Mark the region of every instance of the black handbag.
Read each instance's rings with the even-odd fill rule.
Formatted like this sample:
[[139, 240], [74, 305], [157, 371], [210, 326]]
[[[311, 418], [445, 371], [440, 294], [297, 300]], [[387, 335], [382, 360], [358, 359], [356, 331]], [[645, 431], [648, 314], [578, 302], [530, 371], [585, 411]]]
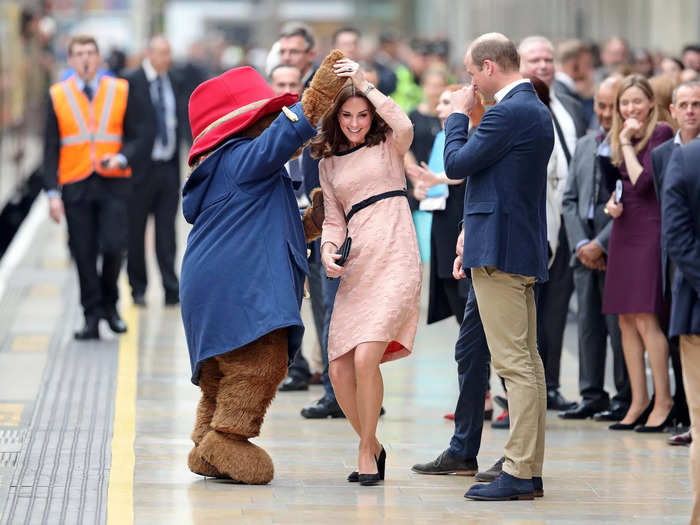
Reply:
[[352, 238], [348, 235], [345, 240], [340, 247], [337, 252], [341, 257], [334, 263], [340, 266], [344, 266], [349, 256], [350, 251], [352, 243]]
[[[347, 224], [354, 214], [363, 209], [381, 200], [388, 198], [399, 196], [407, 197], [407, 192], [406, 188], [401, 190], [395, 190], [372, 196], [352, 206], [345, 218]], [[340, 266], [342, 266], [347, 262], [352, 244], [352, 238], [348, 235], [336, 253], [341, 256], [335, 263]]]

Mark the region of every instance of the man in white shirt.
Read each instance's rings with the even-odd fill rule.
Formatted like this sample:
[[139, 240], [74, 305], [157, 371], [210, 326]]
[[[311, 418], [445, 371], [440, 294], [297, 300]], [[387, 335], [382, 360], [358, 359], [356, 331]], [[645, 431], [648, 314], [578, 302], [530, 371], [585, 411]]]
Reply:
[[555, 144], [548, 170], [547, 208], [548, 240], [550, 250], [549, 281], [537, 286], [538, 306], [538, 346], [544, 365], [547, 382], [547, 409], [567, 410], [576, 405], [565, 399], [559, 391], [560, 360], [569, 302], [574, 288], [572, 271], [569, 264], [570, 254], [565, 229], [562, 218], [562, 198], [568, 172], [568, 167], [574, 152], [577, 139], [584, 134], [586, 129], [581, 104], [574, 99], [562, 94], [558, 95], [551, 89], [555, 77], [553, 44], [542, 36], [530, 36], [523, 40], [518, 49], [521, 59], [520, 71], [523, 75], [535, 75], [550, 87], [550, 111], [555, 132]]

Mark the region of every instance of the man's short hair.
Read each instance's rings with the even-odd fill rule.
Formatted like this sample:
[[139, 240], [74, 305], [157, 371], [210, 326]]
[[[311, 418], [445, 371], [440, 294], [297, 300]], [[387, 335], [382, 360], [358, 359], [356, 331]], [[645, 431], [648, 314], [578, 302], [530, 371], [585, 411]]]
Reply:
[[683, 47], [681, 55], [683, 55], [687, 52], [691, 52], [700, 53], [700, 44], [689, 44]]
[[557, 59], [560, 64], [563, 64], [576, 59], [584, 53], [590, 52], [589, 48], [583, 41], [576, 39], [569, 39], [560, 44], [557, 49]]
[[359, 39], [361, 36], [361, 32], [357, 28], [349, 26], [345, 26], [340, 28], [333, 33], [332, 40], [334, 46], [339, 36], [344, 33], [351, 33], [355, 35]]
[[497, 33], [491, 33], [479, 37], [471, 44], [468, 51], [471, 57], [472, 64], [480, 70], [483, 68], [483, 64], [485, 60], [489, 60], [497, 64], [505, 72], [518, 71], [520, 66], [520, 57], [514, 43], [506, 37]]
[[302, 75], [301, 70], [297, 67], [292, 65], [280, 63], [280, 64], [275, 65], [270, 72], [267, 79], [271, 81], [273, 77], [275, 72], [280, 69], [285, 68], [296, 70], [298, 72], [300, 80], [301, 82]]
[[700, 88], [700, 81], [695, 80], [693, 81], [689, 81], [683, 82], [677, 85], [673, 90], [671, 103], [674, 105], [676, 104], [677, 94], [680, 89], [684, 87], [696, 88]]
[[518, 51], [521, 55], [525, 48], [526, 48], [533, 44], [539, 43], [543, 43], [549, 47], [554, 55], [554, 47], [551, 41], [547, 38], [543, 36], [537, 35], [533, 36], [529, 36], [523, 39], [518, 47]]
[[283, 26], [279, 36], [279, 38], [287, 38], [297, 36], [301, 36], [304, 40], [306, 44], [306, 51], [310, 51], [315, 46], [315, 41], [310, 28], [306, 25], [300, 22], [289, 22]]
[[68, 48], [68, 55], [70, 56], [72, 55], [73, 47], [76, 45], [80, 45], [93, 44], [99, 54], [99, 48], [97, 42], [93, 36], [89, 35], [75, 35], [70, 38], [67, 48]]

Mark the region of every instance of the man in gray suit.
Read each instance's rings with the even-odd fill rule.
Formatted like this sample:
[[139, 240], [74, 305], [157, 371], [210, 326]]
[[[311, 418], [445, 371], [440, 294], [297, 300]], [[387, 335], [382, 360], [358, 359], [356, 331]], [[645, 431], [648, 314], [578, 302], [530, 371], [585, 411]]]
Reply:
[[[570, 255], [564, 223], [561, 221], [560, 229], [548, 232], [549, 249], [553, 252], [549, 264], [549, 281], [537, 285], [536, 292], [537, 300], [538, 346], [545, 370], [547, 386], [547, 408], [551, 410], [567, 410], [576, 404], [566, 400], [559, 391], [560, 365], [564, 331], [566, 324], [569, 301], [573, 292], [574, 285], [569, 261]], [[550, 88], [550, 114], [558, 140], [555, 146], [556, 155], [561, 155], [565, 160], [561, 179], [566, 178], [566, 171], [571, 162], [577, 139], [585, 134], [587, 127], [582, 106], [580, 102], [564, 94], [558, 95], [552, 88], [555, 76], [554, 63], [554, 50], [552, 42], [541, 36], [530, 36], [522, 40], [518, 49], [521, 58], [520, 71], [523, 75], [535, 75]], [[548, 185], [548, 207], [554, 210], [554, 217], [548, 216], [548, 221], [561, 219], [561, 193], [555, 191]]]
[[[578, 304], [579, 385], [582, 401], [574, 407], [559, 414], [563, 419], [584, 419], [604, 411], [624, 416], [630, 401], [630, 390], [622, 351], [621, 338], [616, 316], [602, 314], [602, 303], [606, 265], [605, 257], [612, 224], [610, 217], [604, 213], [604, 207], [610, 196], [598, 159], [599, 150], [604, 149], [607, 144], [604, 140], [611, 127], [618, 80], [607, 79], [599, 87], [596, 94], [594, 106], [601, 128], [586, 135], [579, 140], [570, 166], [569, 176], [563, 199], [564, 220], [572, 255], [571, 259]], [[613, 351], [615, 384], [618, 391], [611, 406], [608, 394], [604, 388], [605, 366], [608, 335]]]

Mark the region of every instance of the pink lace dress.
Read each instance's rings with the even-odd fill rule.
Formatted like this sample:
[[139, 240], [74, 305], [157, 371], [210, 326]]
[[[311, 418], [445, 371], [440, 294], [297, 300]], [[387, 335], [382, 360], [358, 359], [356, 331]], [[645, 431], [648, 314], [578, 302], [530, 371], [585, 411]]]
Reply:
[[419, 315], [419, 299], [421, 284], [421, 267], [416, 235], [408, 202], [405, 197], [393, 197], [379, 201], [360, 211], [346, 224], [345, 215], [353, 205], [371, 196], [407, 187], [402, 160], [411, 143], [413, 134], [412, 124], [405, 114], [390, 97], [375, 110], [391, 128], [385, 141], [375, 146], [361, 146], [322, 160], [319, 167], [320, 181], [324, 194], [325, 220], [323, 225], [322, 244], [328, 242], [340, 247], [346, 236], [346, 228], [352, 238], [352, 247], [336, 297], [330, 325], [328, 347], [329, 360], [333, 360], [352, 350], [361, 342], [386, 341], [388, 345], [381, 362], [393, 360], [406, 356], [412, 351]]

